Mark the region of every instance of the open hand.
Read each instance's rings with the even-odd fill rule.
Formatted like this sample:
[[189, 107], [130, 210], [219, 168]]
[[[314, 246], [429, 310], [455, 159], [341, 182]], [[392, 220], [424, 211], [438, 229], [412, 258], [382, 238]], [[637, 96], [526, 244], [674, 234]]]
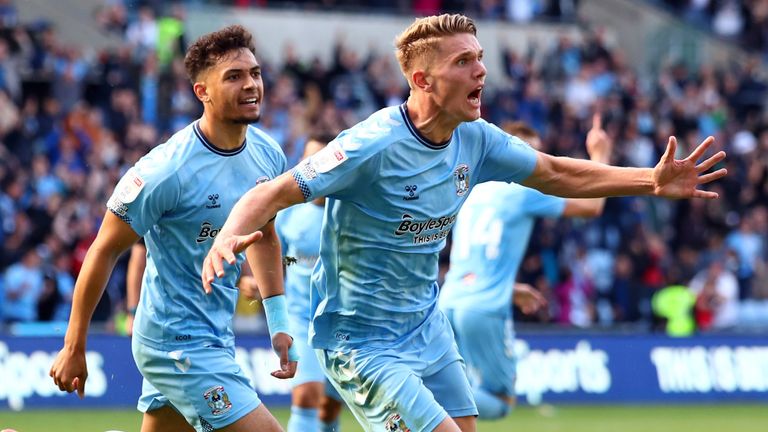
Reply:
[[708, 137], [686, 158], [682, 160], [674, 160], [677, 144], [676, 138], [671, 135], [664, 155], [653, 170], [654, 195], [670, 198], [704, 198], [711, 199], [718, 198], [718, 193], [696, 189], [698, 185], [708, 183], [727, 175], [727, 170], [723, 168], [707, 174], [703, 174], [726, 157], [725, 152], [721, 151], [702, 162], [697, 164], [698, 159], [701, 158], [714, 141], [713, 137]]
[[262, 238], [263, 234], [260, 230], [247, 235], [229, 235], [225, 237], [220, 233], [215, 240], [203, 263], [201, 277], [204, 289], [206, 294], [212, 293], [212, 284], [216, 277], [222, 278], [225, 274], [222, 261], [224, 260], [231, 265], [236, 264], [236, 254], [242, 252], [249, 246]]

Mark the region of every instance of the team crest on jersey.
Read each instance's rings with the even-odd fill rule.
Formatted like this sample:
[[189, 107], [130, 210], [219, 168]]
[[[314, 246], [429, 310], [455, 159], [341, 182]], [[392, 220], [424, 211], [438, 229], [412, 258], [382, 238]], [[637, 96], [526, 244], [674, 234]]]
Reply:
[[220, 415], [231, 409], [232, 405], [228, 395], [225, 391], [223, 386], [219, 385], [211, 388], [204, 392], [203, 397], [204, 397], [214, 416]]
[[466, 194], [469, 190], [470, 185], [469, 172], [469, 167], [465, 164], [459, 164], [453, 173], [454, 175], [454, 181], [456, 188], [456, 193], [458, 196], [462, 196]]
[[407, 426], [399, 413], [394, 413], [389, 416], [385, 424], [385, 432], [411, 432], [411, 429]]

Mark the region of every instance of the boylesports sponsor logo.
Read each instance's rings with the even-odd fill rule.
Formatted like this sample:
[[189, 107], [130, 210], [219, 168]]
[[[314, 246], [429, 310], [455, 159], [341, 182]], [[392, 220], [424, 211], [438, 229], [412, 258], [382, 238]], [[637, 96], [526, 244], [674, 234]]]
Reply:
[[[402, 220], [394, 232], [396, 236], [402, 236], [408, 234], [413, 235], [413, 244], [420, 244], [429, 243], [445, 239], [448, 235], [450, 230], [456, 219], [456, 214], [448, 216], [442, 216], [438, 218], [431, 218], [427, 220], [417, 221], [409, 214], [402, 214]], [[438, 230], [434, 233], [426, 233], [424, 232]]]
[[214, 229], [210, 222], [204, 221], [201, 225], [200, 231], [196, 240], [198, 244], [203, 242], [209, 239], [214, 239], [221, 229], [221, 228]]

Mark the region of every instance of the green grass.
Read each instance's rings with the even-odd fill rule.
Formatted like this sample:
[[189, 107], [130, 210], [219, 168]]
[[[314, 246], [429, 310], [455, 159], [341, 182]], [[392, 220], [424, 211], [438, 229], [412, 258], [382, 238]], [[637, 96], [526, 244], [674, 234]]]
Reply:
[[[607, 406], [521, 407], [506, 419], [496, 422], [478, 422], [478, 432], [505, 432], [520, 431], [543, 432], [714, 432], [732, 431], [745, 432], [764, 432], [768, 423], [768, 405], [692, 405], [674, 406]], [[20, 432], [103, 432], [107, 430], [118, 430], [128, 432], [139, 431], [141, 418], [138, 412], [129, 410], [36, 410], [18, 412], [0, 411], [0, 428], [12, 428]], [[362, 430], [349, 413], [345, 411], [342, 421], [342, 432], [358, 432]], [[274, 409], [273, 412], [284, 426], [289, 414], [287, 409]]]

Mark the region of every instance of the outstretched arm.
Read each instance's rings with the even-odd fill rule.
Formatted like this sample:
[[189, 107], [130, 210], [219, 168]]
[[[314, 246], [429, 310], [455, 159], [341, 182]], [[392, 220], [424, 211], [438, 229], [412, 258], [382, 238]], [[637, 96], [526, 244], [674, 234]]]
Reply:
[[91, 318], [118, 257], [140, 238], [131, 227], [108, 210], [94, 242], [89, 248], [75, 286], [70, 319], [64, 340], [64, 346], [57, 356], [49, 373], [60, 390], [70, 392], [77, 390], [79, 397], [84, 397], [87, 374], [85, 355], [87, 334]]
[[202, 269], [202, 277], [203, 287], [206, 293], [211, 293], [211, 285], [215, 278], [224, 276], [223, 259], [230, 264], [236, 263], [235, 254], [241, 252], [262, 237], [262, 233], [258, 230], [266, 224], [278, 211], [296, 204], [304, 202], [304, 195], [290, 172], [286, 172], [274, 180], [260, 184], [250, 190], [235, 204], [222, 229], [216, 237], [210, 251], [204, 261]]
[[539, 152], [534, 171], [522, 184], [548, 194], [571, 198], [593, 198], [611, 196], [638, 195], [653, 195], [670, 198], [718, 198], [716, 193], [697, 189], [698, 185], [705, 184], [722, 177], [728, 173], [724, 168], [705, 175], [705, 172], [725, 158], [725, 152], [721, 151], [700, 163], [698, 161], [715, 140], [709, 136], [684, 160], [674, 160], [677, 143], [675, 137], [670, 137], [666, 151], [655, 168], [616, 167], [595, 162], [564, 157], [555, 157]]

